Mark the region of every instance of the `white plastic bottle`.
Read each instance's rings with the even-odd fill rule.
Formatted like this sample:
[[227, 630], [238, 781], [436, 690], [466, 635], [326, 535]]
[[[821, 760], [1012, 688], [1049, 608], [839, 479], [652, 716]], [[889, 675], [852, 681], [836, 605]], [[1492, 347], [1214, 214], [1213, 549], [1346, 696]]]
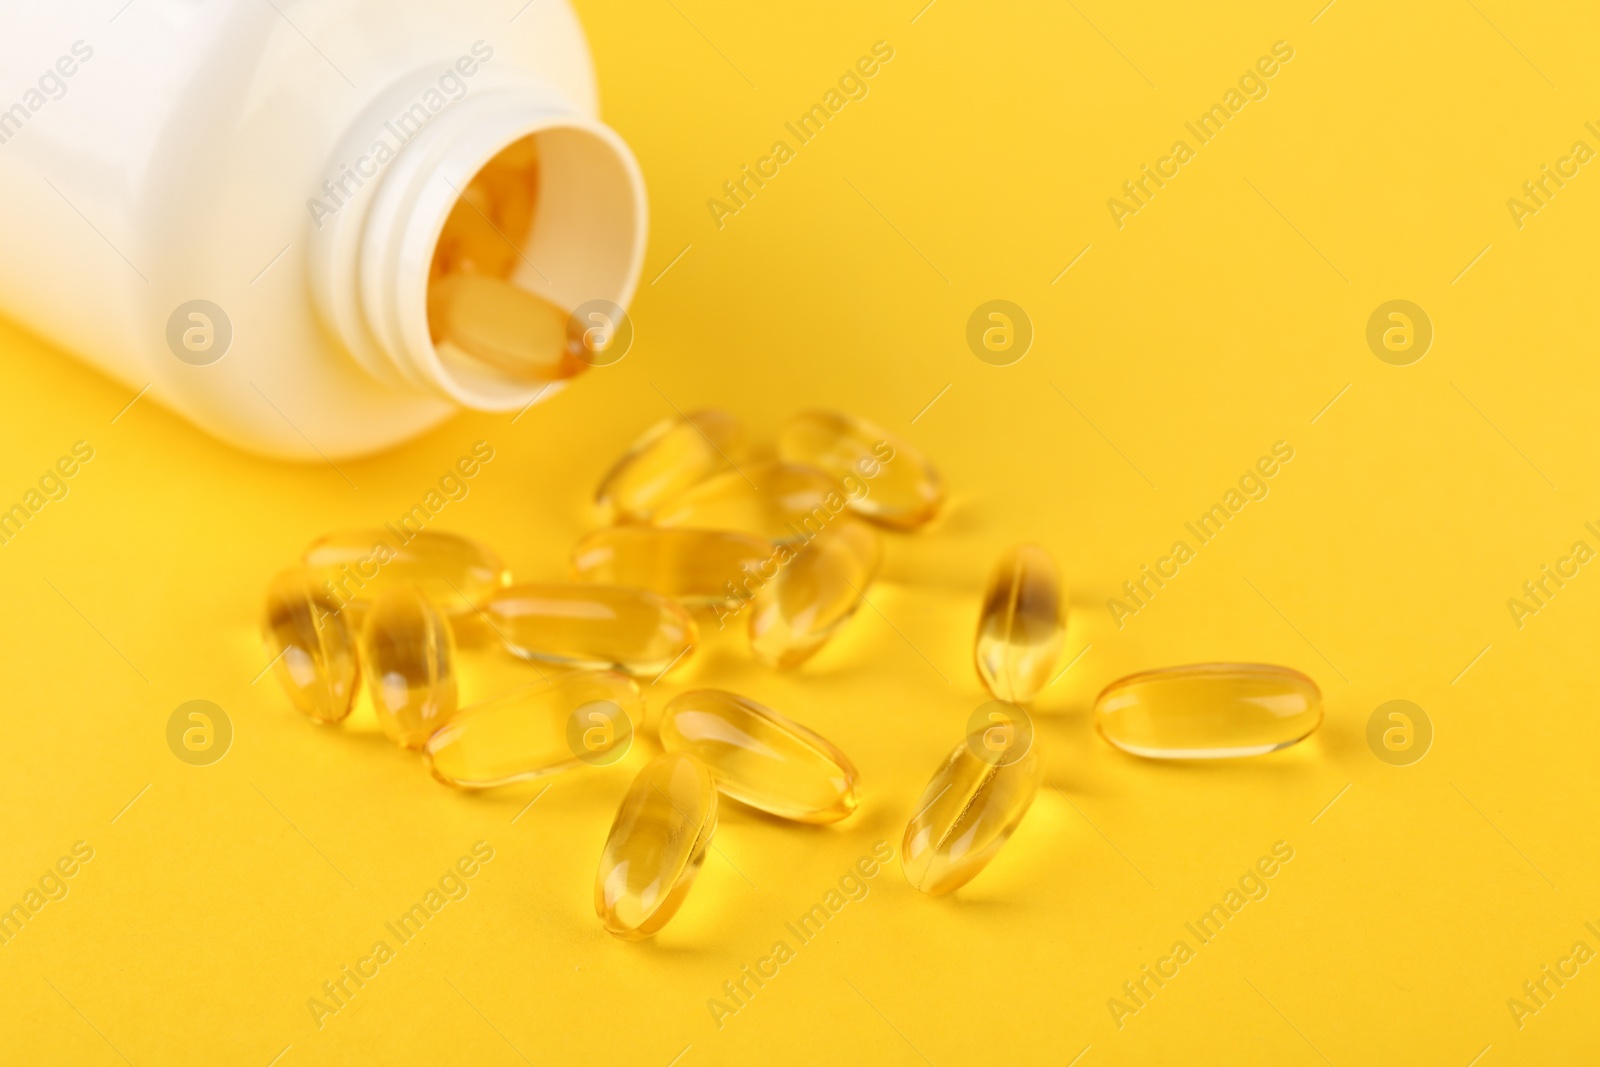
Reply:
[[564, 0], [416, 0], [111, 0], [91, 4], [9, 0], [0, 12], [0, 311], [73, 353], [217, 436], [250, 451], [311, 461], [373, 452], [417, 434], [461, 407], [515, 411], [559, 387], [441, 361], [430, 338], [425, 297], [433, 251], [448, 214], [475, 173], [501, 150], [530, 134], [538, 135], [538, 201], [512, 282], [568, 310], [598, 300], [625, 307], [638, 281], [646, 234], [646, 197], [637, 164], [621, 138], [597, 120], [593, 73], [582, 30]]

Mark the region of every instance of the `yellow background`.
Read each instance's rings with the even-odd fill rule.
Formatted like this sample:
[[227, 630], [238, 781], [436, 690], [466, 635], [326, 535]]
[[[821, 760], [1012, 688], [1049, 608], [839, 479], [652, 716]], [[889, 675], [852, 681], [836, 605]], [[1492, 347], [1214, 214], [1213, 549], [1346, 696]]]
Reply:
[[[96, 856], [0, 955], [0, 1060], [92, 1063], [621, 1062], [1149, 1063], [1582, 1063], [1600, 1056], [1600, 965], [1590, 964], [1519, 1030], [1505, 1003], [1600, 921], [1594, 648], [1600, 579], [1592, 562], [1519, 631], [1505, 603], [1599, 521], [1593, 245], [1600, 200], [1592, 163], [1519, 231], [1505, 202], [1600, 119], [1594, 10], [1496, 1], [1189, 5], [902, 3], [783, 5], [677, 0], [579, 7], [597, 55], [606, 117], [635, 147], [650, 185], [654, 222], [630, 354], [520, 419], [471, 413], [386, 456], [329, 467], [277, 465], [223, 448], [145, 399], [112, 423], [132, 394], [12, 327], [1, 326], [0, 498], [16, 499], [77, 439], [97, 455], [1, 555], [7, 769], [0, 777], [0, 902], [11, 903], [80, 838]], [[649, 692], [651, 708], [689, 684], [732, 687], [811, 724], [853, 756], [864, 778], [862, 810], [836, 827], [799, 829], [730, 809], [683, 912], [652, 944], [623, 944], [604, 934], [591, 911], [593, 868], [615, 807], [647, 746], [614, 767], [497, 797], [449, 793], [359, 718], [347, 729], [314, 728], [267, 679], [256, 626], [264, 583], [318, 533], [396, 517], [479, 438], [497, 455], [437, 523], [497, 545], [518, 577], [559, 578], [601, 470], [670, 403], [731, 408], [761, 435], [807, 404], [857, 411], [924, 448], [952, 487], [948, 514], [922, 534], [889, 538], [886, 570], [844, 636], [791, 676], [756, 668], [727, 634]], [[1049, 786], [993, 867], [950, 900], [920, 897], [892, 864], [720, 1031], [705, 1006], [879, 839], [895, 846], [920, 787], [982, 698], [970, 651], [980, 586], [998, 553], [1023, 538], [1049, 546], [1072, 587], [1068, 657], [1087, 651], [1036, 703]], [[1314, 675], [1328, 698], [1325, 727], [1299, 749], [1249, 762], [1163, 766], [1120, 755], [1092, 734], [1088, 709], [1102, 685], [1137, 668], [1218, 659], [1281, 661]], [[869, 88], [720, 231], [704, 203], [880, 39], [896, 50]], [[1296, 449], [1270, 487], [1120, 631], [1104, 604], [1279, 439]], [[496, 858], [350, 1005], [317, 1029], [305, 1004], [479, 839]], [[1280, 39], [1296, 51], [1255, 101], [1119, 231], [1105, 204]], [[1296, 850], [1269, 887], [1119, 1030], [1106, 1004], [1279, 840]], [[1363, 340], [1369, 313], [1394, 297], [1416, 301], [1436, 325], [1432, 351], [1408, 368], [1380, 363]], [[972, 308], [999, 297], [1026, 308], [1038, 338], [1014, 367], [981, 364], [963, 341]], [[225, 759], [202, 769], [175, 760], [164, 739], [172, 709], [199, 697], [224, 707], [237, 733]], [[1437, 737], [1421, 763], [1385, 766], [1364, 740], [1372, 709], [1399, 697], [1425, 708]], [[471, 683], [481, 693], [527, 673], [504, 661]]]

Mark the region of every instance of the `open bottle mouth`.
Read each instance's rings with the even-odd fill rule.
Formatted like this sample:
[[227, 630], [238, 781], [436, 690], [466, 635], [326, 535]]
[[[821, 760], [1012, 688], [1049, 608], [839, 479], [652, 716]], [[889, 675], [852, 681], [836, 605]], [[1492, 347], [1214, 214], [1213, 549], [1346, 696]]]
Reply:
[[[609, 130], [552, 116], [536, 128], [505, 131], [487, 146], [477, 137], [480, 158], [466, 180], [452, 182], [442, 168], [437, 177], [451, 195], [429, 201], [437, 227], [427, 265], [425, 296], [411, 305], [425, 322], [427, 351], [412, 354], [453, 397], [473, 407], [518, 408], [589, 368], [609, 361], [611, 334], [590, 326], [597, 305], [606, 321], [618, 318], [636, 282], [643, 245], [642, 191], [633, 161]], [[414, 321], [406, 332], [409, 346], [421, 349], [423, 341]]]
[[373, 193], [333, 219], [315, 247], [313, 280], [323, 312], [357, 362], [382, 381], [481, 410], [516, 410], [551, 394], [575, 374], [618, 358], [613, 326], [629, 328], [622, 309], [633, 295], [643, 260], [647, 211], [642, 176], [626, 144], [612, 131], [538, 84], [496, 86], [465, 97], [433, 117], [396, 152]]
[[[592, 328], [592, 304], [614, 304], [615, 277], [574, 277], [617, 262], [628, 252], [622, 245], [630, 236], [622, 218], [595, 216], [618, 209], [586, 197], [572, 181], [579, 170], [591, 176], [601, 166], [583, 132], [558, 127], [524, 135], [494, 154], [460, 190], [440, 229], [429, 269], [426, 304], [429, 336], [441, 365], [456, 380], [508, 379], [544, 388], [614, 359], [615, 328]], [[576, 236], [583, 244], [587, 261], [559, 253]]]
[[[462, 373], [483, 372], [486, 367], [516, 378], [542, 383], [570, 378], [588, 367], [570, 347], [566, 323], [570, 312], [530, 283], [550, 281], [528, 255], [539, 197], [539, 134], [529, 134], [501, 150], [472, 177], [452, 206], [436, 243], [429, 272], [427, 306], [430, 337], [442, 362]], [[535, 276], [521, 284], [512, 279], [515, 274]]]

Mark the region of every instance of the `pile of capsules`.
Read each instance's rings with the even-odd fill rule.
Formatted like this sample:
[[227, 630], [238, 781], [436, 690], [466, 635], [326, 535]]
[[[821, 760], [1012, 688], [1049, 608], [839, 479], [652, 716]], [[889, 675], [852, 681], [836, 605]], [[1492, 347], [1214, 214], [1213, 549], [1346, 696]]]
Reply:
[[[707, 410], [665, 420], [648, 430], [605, 476], [595, 499], [611, 524], [583, 536], [572, 552], [573, 583], [514, 583], [494, 552], [468, 539], [437, 532], [364, 531], [326, 537], [307, 548], [301, 565], [278, 575], [268, 594], [266, 633], [277, 675], [297, 707], [319, 723], [338, 722], [350, 714], [363, 674], [380, 725], [398, 744], [421, 751], [437, 780], [466, 790], [497, 787], [621, 757], [646, 711], [638, 679], [657, 680], [688, 658], [698, 642], [697, 613], [725, 625], [743, 614], [752, 656], [777, 668], [793, 667], [817, 652], [857, 610], [880, 564], [879, 528], [915, 530], [936, 516], [945, 495], [939, 475], [916, 449], [864, 420], [832, 412], [803, 412], [781, 428], [774, 459], [751, 459], [740, 423], [724, 412]], [[858, 771], [838, 747], [784, 715], [733, 692], [696, 688], [670, 699], [655, 726], [664, 753], [642, 768], [621, 803], [601, 856], [594, 892], [597, 913], [608, 932], [630, 941], [651, 936], [672, 918], [688, 893], [716, 827], [718, 794], [778, 817], [804, 823], [839, 822], [857, 808]], [[967, 883], [989, 863], [1025, 816], [1043, 779], [1043, 765], [1026, 706], [1050, 682], [1066, 636], [1066, 599], [1054, 560], [1038, 546], [1022, 544], [996, 565], [982, 602], [975, 645], [976, 671], [991, 695], [928, 783], [905, 830], [901, 862], [909, 883], [928, 894], [945, 894]], [[1312, 680], [1287, 668], [1246, 664], [1210, 664], [1146, 672], [1111, 683], [1095, 703], [1101, 736], [1127, 753], [1150, 758], [1202, 758], [1265, 753], [1307, 737], [1321, 721], [1321, 696]], [[457, 709], [457, 638], [493, 640], [550, 675], [474, 706]]]

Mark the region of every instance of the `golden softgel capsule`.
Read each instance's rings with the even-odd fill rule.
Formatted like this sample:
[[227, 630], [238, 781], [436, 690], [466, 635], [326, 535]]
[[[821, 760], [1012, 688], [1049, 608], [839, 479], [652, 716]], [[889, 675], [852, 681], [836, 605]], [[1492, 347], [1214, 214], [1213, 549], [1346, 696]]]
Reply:
[[1057, 569], [1049, 554], [1036, 545], [1024, 544], [1005, 554], [991, 575], [982, 606], [975, 646], [975, 662], [982, 682], [997, 699], [1021, 704], [1030, 701], [1049, 681], [1063, 646], [1065, 632], [1062, 589]]
[[503, 279], [512, 273], [519, 259], [520, 251], [494, 217], [500, 213], [488, 185], [476, 180], [469, 184], [450, 212], [437, 244], [430, 270], [430, 281], [458, 273], [474, 273]]
[[568, 311], [530, 292], [499, 278], [470, 273], [445, 274], [430, 284], [428, 292], [429, 328], [441, 356], [448, 361], [464, 357], [479, 361], [521, 379], [542, 382], [571, 377], [589, 366], [574, 356], [568, 344]]
[[484, 605], [490, 624], [511, 652], [524, 658], [589, 669], [614, 669], [652, 679], [686, 658], [697, 641], [697, 626], [688, 611], [672, 599], [646, 590], [578, 583], [521, 583], [499, 590]]
[[387, 591], [372, 604], [364, 623], [361, 640], [362, 659], [372, 700], [381, 727], [390, 738], [407, 748], [420, 749], [429, 736], [452, 717], [457, 707], [454, 641], [447, 621], [422, 592], [412, 586]]
[[530, 135], [502, 150], [469, 182], [451, 211], [436, 245], [431, 272], [433, 277], [456, 272], [472, 272], [498, 277], [510, 276], [520, 260], [520, 248], [531, 232], [539, 185], [537, 136]]
[[762, 539], [727, 531], [663, 528], [641, 525], [600, 528], [585, 536], [573, 550], [572, 563], [575, 576], [584, 581], [646, 589], [690, 603], [722, 602], [754, 572], [774, 555], [774, 545]]
[[851, 507], [860, 514], [891, 527], [910, 529], [923, 525], [937, 514], [946, 492], [937, 471], [918, 450], [867, 420], [832, 411], [808, 411], [791, 418], [778, 435], [778, 452], [784, 460], [821, 469], [848, 488], [857, 483], [867, 486], [865, 494], [852, 497]]
[[273, 660], [273, 670], [295, 707], [319, 723], [341, 722], [352, 711], [360, 676], [355, 636], [348, 618], [310, 572], [299, 568], [283, 572], [272, 581], [267, 595], [264, 636]]
[[1003, 727], [994, 726], [970, 736], [954, 748], [928, 782], [904, 833], [902, 865], [910, 885], [932, 895], [947, 894], [970, 881], [992, 860], [1028, 812], [1043, 778], [1043, 765], [1030, 732], [996, 735]]
[[776, 462], [761, 462], [722, 472], [696, 485], [664, 507], [654, 521], [663, 526], [737, 531], [775, 542], [791, 542], [813, 534], [830, 523], [845, 510], [848, 499], [834, 477], [812, 467]]
[[353, 608], [359, 618], [377, 595], [393, 587], [416, 586], [444, 615], [455, 620], [474, 613], [491, 592], [509, 583], [510, 576], [498, 554], [476, 541], [451, 533], [398, 531], [392, 528], [356, 530], [330, 534], [308, 546], [302, 560], [314, 573], [319, 585], [334, 602]]
[[1160, 669], [1127, 676], [1108, 685], [1095, 701], [1094, 716], [1097, 729], [1110, 744], [1137, 756], [1164, 759], [1226, 758], [1262, 754], [1293, 745], [1315, 732], [1323, 717], [1322, 695], [1316, 683], [1304, 674], [1279, 665], [1212, 663]]
[[658, 730], [665, 750], [690, 754], [710, 769], [720, 791], [734, 800], [779, 817], [805, 823], [832, 823], [848, 817], [857, 807], [857, 771], [848, 758], [829, 741], [775, 711], [745, 697], [717, 689], [700, 689], [682, 693], [667, 704]]
[[717, 793], [710, 771], [690, 756], [669, 752], [654, 759], [636, 777], [619, 808], [602, 853], [595, 883], [595, 910], [608, 932], [624, 940], [643, 940], [660, 930], [677, 912], [697, 875], [716, 827]]
[[596, 505], [609, 522], [646, 522], [652, 520], [663, 505], [697, 484], [741, 459], [745, 436], [743, 426], [731, 415], [713, 408], [664, 419], [645, 432], [603, 478], [596, 495]]
[[482, 789], [526, 781], [574, 768], [580, 763], [607, 764], [624, 755], [637, 725], [643, 720], [644, 704], [636, 682], [616, 672], [574, 671], [556, 675], [549, 681], [528, 685], [459, 711], [451, 721], [432, 734], [423, 748], [432, 773], [442, 783], [468, 789]]
[[756, 593], [749, 624], [749, 643], [752, 654], [761, 662], [781, 668], [791, 668], [811, 657], [858, 609], [880, 562], [879, 534], [864, 522], [842, 515], [809, 542], [781, 546], [776, 575]]

